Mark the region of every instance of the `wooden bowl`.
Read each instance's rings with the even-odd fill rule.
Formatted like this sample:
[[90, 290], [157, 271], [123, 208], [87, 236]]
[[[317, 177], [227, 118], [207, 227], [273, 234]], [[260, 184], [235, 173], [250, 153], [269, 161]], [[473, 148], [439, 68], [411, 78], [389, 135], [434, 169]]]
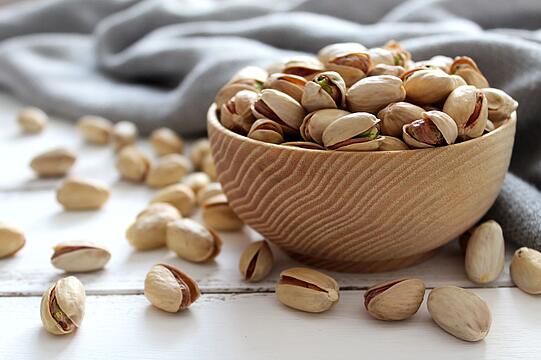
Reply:
[[516, 124], [516, 114], [497, 129], [479, 138], [445, 147], [404, 151], [350, 152], [312, 150], [281, 146], [253, 140], [224, 128], [219, 122], [214, 104], [208, 111], [208, 133], [219, 179], [233, 209], [243, 221], [295, 258], [312, 265], [340, 271], [385, 271], [409, 266], [428, 258], [437, 248], [454, 239], [475, 224], [493, 204], [499, 192], [511, 158]]

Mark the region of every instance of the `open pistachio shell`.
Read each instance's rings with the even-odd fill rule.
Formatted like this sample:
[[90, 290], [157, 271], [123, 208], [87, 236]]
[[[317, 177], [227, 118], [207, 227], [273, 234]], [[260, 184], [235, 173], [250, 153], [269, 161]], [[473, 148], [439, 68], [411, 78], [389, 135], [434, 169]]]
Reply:
[[100, 270], [107, 264], [111, 256], [110, 252], [103, 246], [86, 241], [67, 241], [59, 244], [54, 247], [54, 252], [51, 258], [51, 262], [54, 267], [69, 272], [87, 272]]
[[42, 322], [46, 330], [55, 335], [61, 335], [70, 333], [76, 330], [80, 326], [84, 316], [85, 310], [85, 301], [86, 299], [84, 286], [76, 277], [70, 276], [59, 280], [48, 289], [45, 292], [42, 297], [40, 310]]
[[215, 100], [218, 110], [237, 93], [242, 90], [260, 91], [260, 90], [268, 75], [265, 70], [254, 66], [250, 66], [243, 68], [236, 73], [229, 82], [222, 87], [217, 94]]
[[363, 45], [356, 43], [337, 43], [325, 47], [320, 50], [318, 54], [319, 59], [324, 63], [327, 70], [338, 72], [344, 80], [347, 86], [350, 86], [359, 80], [366, 77], [372, 67], [372, 61], [369, 53]]
[[374, 76], [362, 79], [351, 86], [348, 90], [346, 96], [348, 107], [352, 112], [364, 112], [377, 113], [391, 103], [398, 102], [404, 100], [406, 93], [405, 89], [401, 80], [397, 77], [389, 75], [382, 75], [378, 76]]
[[378, 150], [381, 139], [377, 138], [378, 132], [376, 126], [380, 121], [372, 114], [360, 112], [350, 114], [339, 118], [330, 124], [323, 133], [322, 137], [323, 143], [326, 148], [331, 150], [352, 151], [361, 151]]
[[263, 280], [270, 272], [272, 270], [274, 259], [272, 252], [268, 244], [264, 239], [250, 244], [244, 251], [241, 256], [239, 263], [239, 271], [241, 272], [243, 279], [252, 282], [257, 282]]
[[321, 145], [323, 144], [322, 137], [323, 132], [327, 126], [340, 117], [350, 114], [350, 112], [344, 110], [336, 109], [323, 109], [310, 113], [304, 118], [300, 128], [301, 135], [304, 140], [309, 141], [315, 142]]
[[464, 80], [457, 76], [450, 75], [437, 68], [427, 68], [426, 66], [412, 69], [403, 74], [402, 77], [408, 101], [421, 105], [436, 103], [443, 100], [455, 89], [460, 86], [465, 84]]
[[499, 123], [508, 119], [513, 112], [517, 109], [518, 103], [510, 96], [505, 92], [499, 89], [491, 88], [485, 88], [481, 90], [487, 99], [488, 113], [488, 117], [492, 122]]
[[282, 128], [279, 124], [269, 119], [262, 118], [254, 122], [249, 132], [248, 133], [247, 137], [257, 140], [269, 143], [279, 144], [284, 142], [284, 136]]
[[414, 148], [428, 148], [436, 146], [441, 146], [451, 144], [456, 141], [458, 131], [455, 123], [451, 117], [444, 113], [439, 111], [430, 111], [422, 113], [422, 118], [411, 123], [403, 126], [403, 139], [408, 145]]
[[320, 73], [311, 81], [305, 85], [301, 102], [306, 111], [312, 112], [320, 109], [333, 108], [342, 108], [345, 104], [345, 100], [346, 86], [344, 81], [338, 73], [331, 71]]
[[258, 100], [252, 105], [252, 111], [256, 118], [268, 118], [278, 123], [283, 127], [285, 131], [292, 131], [294, 132], [299, 129], [305, 114], [304, 108], [294, 99], [289, 95], [273, 89], [264, 89], [259, 95]]
[[380, 138], [378, 150], [383, 151], [392, 151], [407, 150], [409, 149], [408, 145], [398, 138], [390, 136], [381, 136]]
[[307, 83], [306, 79], [300, 76], [289, 74], [277, 73], [273, 73], [269, 77], [263, 85], [263, 89], [264, 88], [274, 89], [282, 92], [287, 94], [296, 100], [296, 101], [301, 102], [302, 97], [305, 85]]
[[381, 120], [380, 127], [382, 134], [392, 136], [397, 138], [402, 136], [402, 130], [403, 126], [421, 118], [422, 114], [425, 110], [418, 106], [405, 102], [397, 102], [390, 104], [380, 111], [378, 112], [377, 117]]
[[444, 104], [443, 111], [452, 117], [458, 127], [458, 134], [460, 138], [465, 139], [475, 138], [482, 135], [486, 126], [486, 122], [488, 118], [488, 104], [487, 99], [483, 92], [475, 87], [470, 85], [465, 85], [457, 88], [451, 92]]
[[205, 228], [204, 226], [191, 219], [179, 219], [168, 223], [166, 235], [166, 244], [168, 248], [173, 251], [181, 258], [194, 262], [204, 262], [215, 258], [221, 251], [222, 242], [219, 236], [213, 230]]
[[472, 85], [479, 89], [484, 88], [488, 88], [489, 84], [487, 80], [481, 72], [474, 60], [469, 57], [465, 56], [456, 57], [450, 67], [449, 73], [457, 75], [463, 78], [468, 85]]
[[420, 279], [399, 279], [380, 283], [368, 289], [364, 295], [364, 304], [369, 314], [377, 319], [387, 321], [395, 321], [404, 320], [414, 315], [418, 310], [424, 298], [425, 288], [425, 284]]
[[246, 90], [242, 90], [235, 94], [226, 104], [222, 105], [220, 113], [220, 119], [223, 126], [231, 130], [244, 135], [247, 134], [255, 119], [254, 115], [252, 113], [251, 108], [257, 99], [257, 92]]

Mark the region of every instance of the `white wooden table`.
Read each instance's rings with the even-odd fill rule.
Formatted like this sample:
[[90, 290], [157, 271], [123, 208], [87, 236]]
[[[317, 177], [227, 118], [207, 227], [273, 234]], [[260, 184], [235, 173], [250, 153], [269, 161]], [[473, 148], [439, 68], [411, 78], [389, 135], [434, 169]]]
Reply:
[[[0, 359], [304, 359], [388, 358], [407, 359], [437, 358], [442, 359], [541, 359], [541, 298], [525, 294], [512, 286], [507, 266], [499, 280], [486, 288], [479, 288], [465, 278], [463, 267], [463, 257], [456, 241], [451, 243], [427, 262], [405, 270], [378, 274], [349, 274], [331, 273], [341, 285], [341, 300], [335, 307], [326, 313], [314, 315], [288, 309], [277, 301], [273, 292], [278, 275], [282, 269], [299, 264], [274, 249], [277, 260], [271, 276], [263, 282], [252, 284], [241, 281], [237, 268], [240, 253], [247, 243], [261, 237], [247, 227], [240, 233], [223, 233], [224, 245], [221, 255], [211, 264], [199, 265], [180, 260], [164, 249], [147, 252], [134, 252], [124, 237], [124, 232], [138, 211], [145, 207], [153, 191], [143, 186], [126, 183], [118, 179], [111, 148], [85, 145], [76, 134], [73, 125], [54, 118], [43, 134], [36, 136], [21, 135], [14, 119], [21, 104], [9, 96], [0, 95], [0, 220], [20, 226], [26, 232], [27, 244], [15, 257], [0, 260]], [[424, 304], [417, 315], [407, 321], [390, 323], [373, 320], [364, 310], [362, 296], [365, 289], [374, 283], [402, 276], [412, 276], [422, 278], [430, 289], [446, 283], [472, 288], [489, 303], [494, 318], [490, 334], [484, 341], [472, 344], [458, 340], [442, 331], [432, 322]], [[107, 245], [112, 252], [112, 259], [105, 270], [96, 273], [77, 275], [87, 288], [87, 311], [82, 327], [74, 334], [60, 337], [49, 335], [42, 327], [39, 314], [40, 297], [47, 285], [64, 275], [50, 265], [51, 248], [58, 242], [71, 239], [86, 239]], [[37, 152], [59, 145], [71, 146], [80, 156], [72, 174], [101, 179], [111, 184], [113, 190], [111, 199], [101, 211], [65, 213], [55, 201], [55, 188], [60, 180], [37, 180], [27, 165]], [[151, 307], [142, 294], [145, 274], [152, 265], [160, 260], [176, 264], [190, 274], [199, 282], [203, 295], [189, 310], [178, 314], [168, 314]], [[507, 263], [513, 250], [508, 248]]]

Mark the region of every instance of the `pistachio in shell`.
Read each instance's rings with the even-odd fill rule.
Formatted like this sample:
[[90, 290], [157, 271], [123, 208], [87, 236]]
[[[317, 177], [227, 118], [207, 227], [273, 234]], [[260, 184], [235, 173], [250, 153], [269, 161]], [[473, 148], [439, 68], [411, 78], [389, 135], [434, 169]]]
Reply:
[[144, 295], [153, 306], [167, 312], [175, 313], [186, 309], [200, 297], [200, 291], [197, 282], [188, 275], [175, 266], [167, 264], [157, 264], [150, 269], [145, 279], [144, 288]]
[[402, 66], [394, 65], [378, 64], [373, 67], [370, 71], [368, 75], [369, 76], [390, 75], [398, 77], [400, 77], [404, 74], [406, 70]]
[[341, 108], [345, 106], [346, 85], [340, 74], [332, 71], [321, 72], [305, 85], [302, 97], [301, 104], [309, 113], [320, 109]]
[[208, 175], [204, 172], [194, 172], [185, 176], [182, 180], [182, 184], [186, 185], [191, 188], [194, 194], [196, 195], [212, 181]]
[[541, 294], [541, 252], [526, 247], [522, 247], [515, 251], [511, 264], [510, 269], [511, 276], [513, 281], [518, 288], [527, 293], [534, 295]]
[[465, 85], [457, 88], [450, 93], [443, 107], [443, 112], [447, 113], [456, 122], [458, 129], [458, 136], [462, 139], [469, 139], [478, 137], [482, 135], [486, 127], [486, 123], [488, 118], [488, 104], [487, 99], [483, 92], [475, 87], [470, 85]]
[[53, 248], [54, 252], [51, 258], [51, 262], [54, 267], [69, 272], [89, 272], [103, 269], [110, 259], [111, 255], [109, 251], [103, 246], [86, 241], [67, 241], [58, 244]]
[[300, 132], [303, 139], [309, 142], [315, 142], [321, 145], [323, 144], [322, 135], [327, 126], [340, 117], [350, 114], [349, 111], [337, 109], [322, 109], [310, 113], [304, 118], [300, 128]]
[[511, 114], [517, 109], [518, 103], [510, 96], [502, 90], [493, 88], [485, 88], [481, 90], [487, 99], [488, 113], [488, 118], [493, 122], [498, 124], [510, 118]]
[[450, 70], [453, 63], [454, 59], [450, 57], [441, 55], [437, 55], [427, 60], [421, 61], [419, 61], [415, 63], [415, 67], [428, 67], [437, 68], [447, 73], [450, 73]]
[[268, 74], [265, 70], [255, 66], [248, 66], [239, 70], [218, 92], [215, 98], [215, 102], [217, 106], [217, 109], [221, 109], [222, 105], [226, 104], [237, 92], [244, 90], [248, 90], [257, 92], [260, 91], [267, 78]]
[[166, 242], [166, 234], [167, 224], [172, 221], [179, 219], [181, 216], [177, 209], [170, 204], [162, 203], [154, 203], [138, 215], [134, 223], [132, 223], [126, 231], [126, 237], [128, 241], [136, 250], [145, 251], [165, 246]]
[[86, 299], [84, 286], [76, 277], [70, 276], [56, 281], [52, 286], [45, 291], [42, 297], [40, 310], [42, 323], [48, 332], [55, 335], [62, 335], [71, 333], [81, 326], [85, 311], [85, 303]]
[[113, 123], [109, 120], [100, 116], [91, 115], [87, 115], [80, 118], [77, 123], [77, 128], [86, 142], [93, 144], [99, 145], [103, 145], [107, 144], [111, 140], [113, 129]]
[[389, 136], [381, 136], [378, 150], [381, 151], [393, 151], [410, 150], [409, 146], [400, 139], [395, 137]]
[[403, 139], [411, 148], [428, 148], [453, 144], [456, 140], [458, 131], [456, 124], [450, 116], [440, 111], [430, 111], [422, 113], [422, 118], [411, 123], [403, 126]]
[[155, 130], [151, 133], [149, 141], [153, 149], [158, 156], [162, 156], [170, 154], [183, 154], [184, 143], [181, 137], [173, 130], [168, 128], [163, 127]]
[[424, 282], [418, 279], [409, 279], [407, 278], [388, 281], [375, 285], [367, 290], [364, 295], [364, 305], [370, 315], [375, 318], [380, 320], [391, 321], [404, 320], [414, 315], [418, 310], [424, 298], [425, 288]]
[[283, 127], [284, 132], [294, 133], [299, 129], [306, 112], [300, 103], [299, 103], [289, 95], [273, 89], [263, 89], [259, 95], [257, 100], [252, 106], [252, 112], [256, 118], [267, 118], [274, 121]]
[[115, 150], [117, 151], [129, 145], [133, 145], [136, 141], [138, 136], [138, 131], [137, 127], [133, 122], [127, 121], [120, 121], [114, 125], [113, 130], [112, 137]]
[[364, 112], [377, 113], [391, 103], [403, 101], [406, 95], [406, 92], [402, 82], [399, 77], [388, 75], [380, 75], [365, 78], [352, 85], [348, 90], [346, 96], [348, 107], [352, 112]]
[[189, 172], [190, 166], [190, 162], [185, 156], [178, 154], [167, 154], [158, 159], [157, 161], [151, 164], [145, 180], [147, 185], [154, 188], [161, 188], [178, 182]]
[[378, 112], [377, 116], [381, 121], [379, 125], [382, 134], [399, 138], [402, 137], [403, 126], [421, 118], [425, 109], [413, 104], [406, 102], [397, 102], [390, 104]]
[[468, 239], [465, 256], [465, 270], [469, 279], [478, 284], [487, 284], [497, 279], [503, 270], [505, 262], [505, 249], [503, 233], [499, 224], [493, 220], [489, 220], [477, 226]]
[[173, 206], [184, 216], [188, 216], [192, 214], [195, 209], [196, 203], [196, 196], [193, 190], [188, 185], [184, 184], [175, 184], [166, 187], [162, 189], [151, 199], [151, 203], [167, 203]]
[[26, 241], [23, 231], [15, 227], [2, 222], [0, 222], [0, 259], [11, 256], [17, 253], [25, 245]]
[[247, 137], [252, 139], [257, 140], [268, 143], [279, 144], [284, 142], [284, 136], [282, 127], [277, 123], [269, 119], [261, 118], [254, 122], [249, 132], [248, 133]]
[[263, 88], [274, 89], [282, 92], [290, 96], [296, 100], [296, 101], [301, 102], [302, 97], [305, 85], [307, 82], [305, 78], [297, 75], [279, 73], [275, 73], [270, 75], [263, 85]]
[[458, 87], [466, 84], [464, 80], [458, 76], [454, 75], [450, 75], [443, 71], [437, 68], [427, 66], [423, 66], [406, 71], [401, 77], [403, 81], [406, 94], [407, 101], [422, 105], [432, 104], [444, 100], [452, 91]]
[[227, 198], [224, 194], [220, 194], [207, 199], [202, 206], [202, 215], [204, 224], [208, 227], [218, 231], [235, 231], [241, 229], [243, 225], [243, 223], [238, 217], [229, 205]]
[[340, 74], [348, 87], [367, 76], [372, 67], [372, 61], [369, 51], [362, 45], [358, 43], [337, 43], [326, 46], [317, 53], [320, 60], [325, 66], [326, 69], [330, 71], [334, 71]]
[[203, 160], [207, 155], [211, 154], [211, 150], [209, 140], [206, 138], [201, 138], [194, 142], [191, 148], [190, 155], [190, 159], [194, 167], [194, 168], [198, 170], [202, 168]]
[[200, 191], [197, 194], [197, 202], [199, 206], [203, 206], [201, 205], [207, 200], [216, 195], [220, 195], [223, 194], [223, 190], [221, 184], [218, 182], [211, 182]]
[[223, 126], [242, 135], [246, 135], [250, 129], [255, 119], [254, 115], [252, 113], [251, 108], [257, 99], [258, 96], [256, 92], [247, 90], [242, 90], [235, 94], [226, 104], [222, 105], [220, 113], [220, 119]]
[[449, 73], [457, 75], [463, 78], [468, 85], [472, 85], [479, 89], [484, 88], [488, 88], [489, 84], [487, 80], [480, 70], [476, 63], [472, 58], [465, 56], [461, 56], [455, 58], [449, 69]]
[[57, 190], [56, 195], [57, 200], [63, 207], [67, 211], [96, 210], [101, 208], [108, 200], [110, 196], [110, 189], [108, 185], [97, 180], [91, 179], [73, 178], [69, 178], [62, 182], [62, 183]]
[[120, 150], [117, 156], [116, 163], [116, 167], [122, 178], [134, 182], [144, 182], [150, 167], [150, 161], [147, 155], [140, 149], [133, 145], [129, 145]]
[[395, 55], [393, 51], [389, 49], [378, 47], [368, 49], [373, 66], [382, 65], [387, 65], [392, 66], [399, 65], [395, 61]]
[[325, 70], [325, 68], [321, 62], [317, 58], [310, 56], [294, 56], [284, 60], [279, 72], [292, 75], [296, 75], [305, 78], [306, 80], [310, 80], [317, 74]]
[[239, 270], [244, 280], [251, 282], [257, 282], [263, 280], [270, 272], [272, 270], [274, 259], [272, 252], [268, 244], [265, 240], [261, 240], [252, 243], [246, 247], [241, 256], [239, 263]]
[[21, 128], [24, 132], [32, 134], [36, 134], [42, 132], [45, 128], [48, 123], [49, 119], [47, 114], [42, 110], [36, 107], [29, 106], [21, 109], [17, 115], [17, 121]]
[[352, 151], [364, 151], [377, 150], [381, 141], [378, 137], [378, 129], [376, 125], [380, 122], [373, 114], [362, 112], [357, 112], [339, 118], [326, 127], [322, 135], [323, 144], [329, 150]]
[[202, 225], [191, 219], [178, 219], [168, 223], [166, 234], [166, 247], [176, 253], [178, 257], [194, 262], [204, 262], [214, 259], [221, 251], [222, 242], [218, 234], [211, 229], [208, 229]]
[[390, 40], [385, 44], [383, 48], [389, 50], [393, 53], [394, 57], [394, 65], [401, 66], [405, 68], [409, 68], [413, 66], [411, 53], [404, 48], [400, 43], [394, 40]]
[[65, 176], [72, 168], [76, 160], [76, 154], [72, 151], [66, 148], [61, 147], [46, 151], [34, 157], [31, 161], [30, 166], [39, 177], [58, 177]]

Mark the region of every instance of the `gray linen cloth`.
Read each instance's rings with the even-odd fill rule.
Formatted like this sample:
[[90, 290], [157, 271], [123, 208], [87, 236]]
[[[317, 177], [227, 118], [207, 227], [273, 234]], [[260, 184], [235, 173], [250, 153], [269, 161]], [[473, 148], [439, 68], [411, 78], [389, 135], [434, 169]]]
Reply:
[[502, 223], [506, 239], [541, 250], [541, 127], [538, 123], [541, 112], [541, 0], [451, 0], [447, 1], [419, 0], [402, 1], [398, 0], [333, 1], [323, 0], [275, 0], [271, 2], [188, 0], [49, 0], [15, 4], [0, 10], [0, 85], [27, 103], [41, 107], [49, 112], [73, 119], [85, 114], [100, 114], [116, 121], [126, 119], [136, 122], [145, 133], [159, 126], [168, 126], [187, 136], [201, 134], [205, 129], [205, 113], [216, 92], [237, 69], [248, 64], [267, 64], [294, 52], [314, 52], [331, 42], [358, 41], [367, 46], [380, 45], [391, 39], [400, 40], [412, 52], [415, 59], [425, 59], [437, 54], [470, 56], [474, 58], [493, 86], [503, 89], [519, 101], [517, 137], [510, 173], [506, 178], [501, 194], [488, 215]]

